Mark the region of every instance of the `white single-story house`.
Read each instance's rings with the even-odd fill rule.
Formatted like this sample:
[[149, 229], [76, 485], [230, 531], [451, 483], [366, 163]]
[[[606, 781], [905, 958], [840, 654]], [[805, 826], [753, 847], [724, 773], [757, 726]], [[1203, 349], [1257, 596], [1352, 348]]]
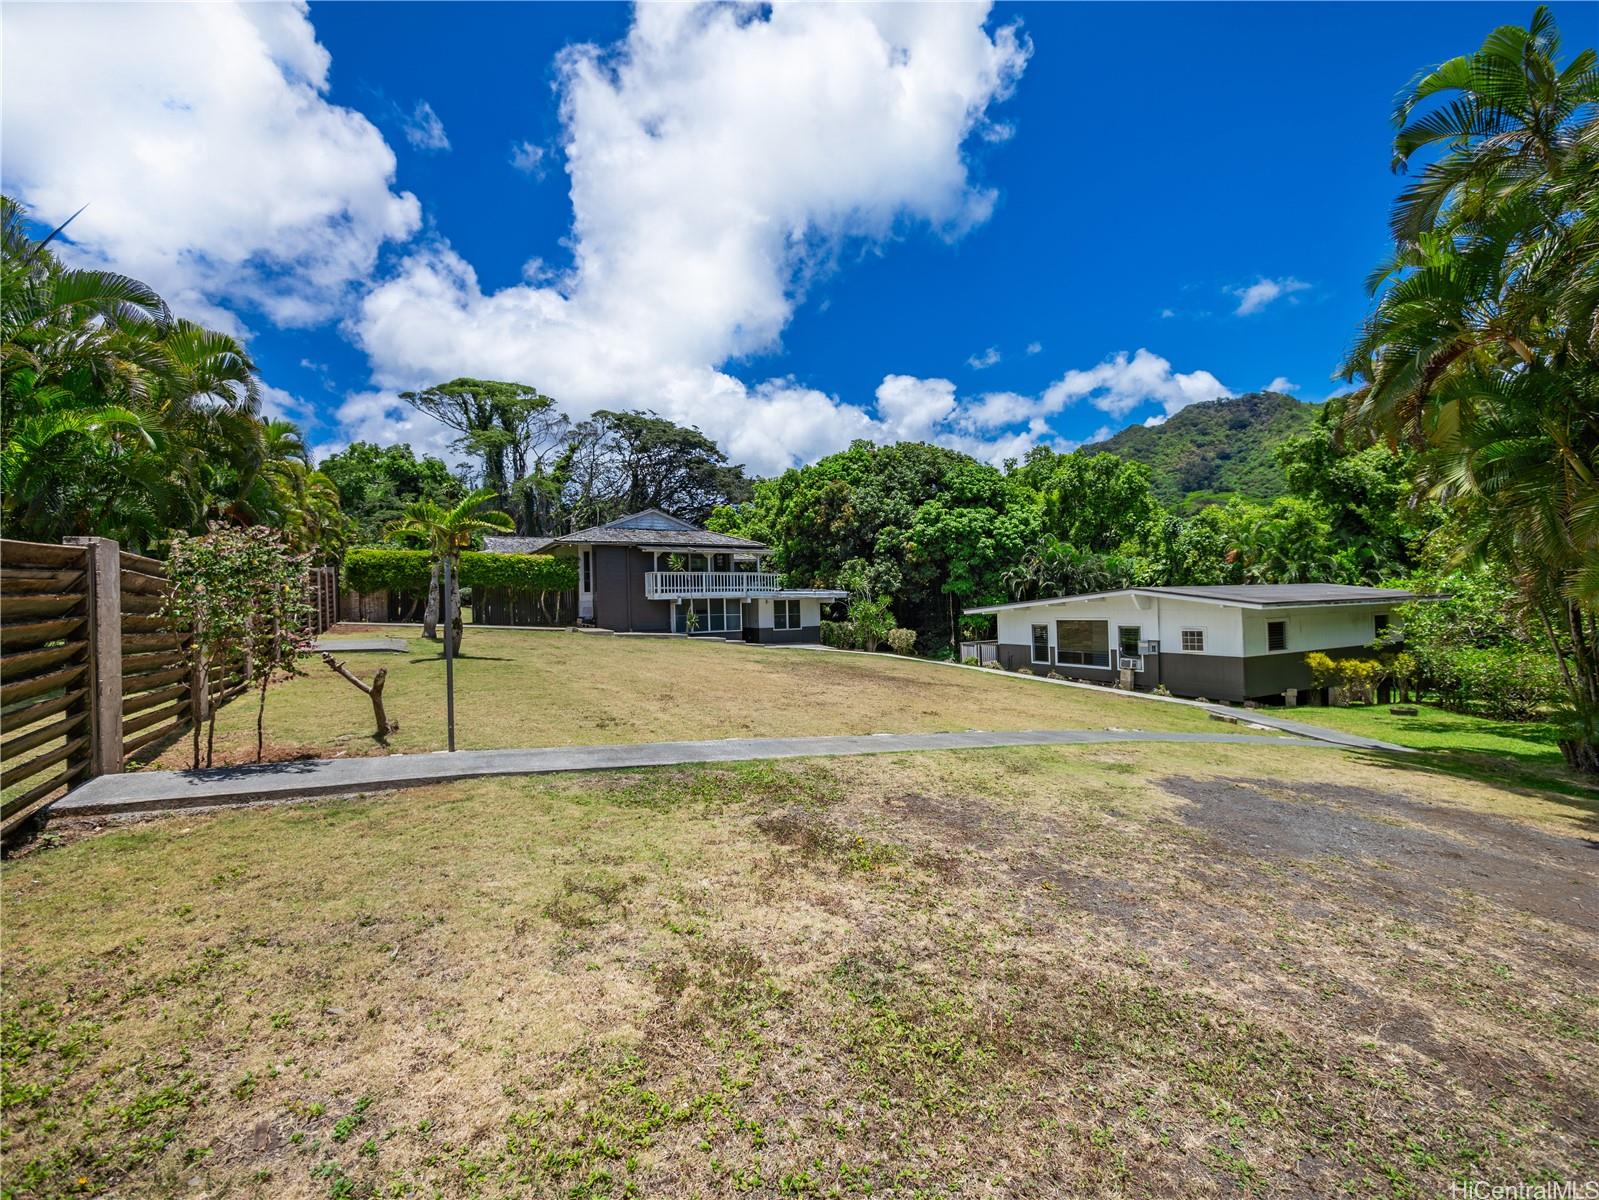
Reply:
[[1234, 701], [1274, 699], [1291, 689], [1302, 693], [1313, 687], [1304, 656], [1316, 650], [1334, 657], [1370, 657], [1370, 644], [1388, 627], [1394, 605], [1422, 598], [1412, 592], [1328, 583], [1138, 588], [971, 608], [967, 613], [996, 615], [998, 635], [991, 655], [1009, 670], [1028, 668], [1040, 675], [1053, 671], [1069, 678], [1116, 683], [1122, 669], [1131, 669], [1136, 689], [1163, 687], [1175, 695]]

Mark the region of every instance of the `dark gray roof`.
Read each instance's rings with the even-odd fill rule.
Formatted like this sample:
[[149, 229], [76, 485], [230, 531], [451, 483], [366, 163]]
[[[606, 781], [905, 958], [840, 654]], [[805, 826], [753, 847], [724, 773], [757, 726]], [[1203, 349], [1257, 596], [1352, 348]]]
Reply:
[[511, 554], [528, 554], [545, 552], [553, 546], [555, 539], [547, 537], [528, 537], [488, 535], [483, 538], [483, 548], [485, 552]]
[[563, 544], [685, 546], [719, 549], [766, 549], [763, 543], [705, 530], [655, 509], [622, 517], [612, 522], [560, 536], [553, 541]]
[[1413, 593], [1386, 588], [1320, 583], [1271, 584], [1140, 588], [1136, 591], [1254, 605], [1284, 605], [1395, 602], [1413, 598]]
[[1138, 593], [1171, 597], [1175, 599], [1192, 599], [1255, 608], [1374, 603], [1382, 604], [1429, 598], [1407, 591], [1386, 588], [1320, 583], [1270, 584], [1170, 587], [1141, 587], [1067, 596], [1043, 597], [1036, 600], [966, 608], [969, 613], [990, 613], [1004, 610]]
[[601, 525], [554, 537], [518, 537], [491, 535], [484, 538], [484, 551], [494, 553], [543, 553], [566, 545], [623, 545], [689, 547], [725, 550], [763, 550], [767, 548], [763, 543], [708, 531], [656, 509], [649, 509]]

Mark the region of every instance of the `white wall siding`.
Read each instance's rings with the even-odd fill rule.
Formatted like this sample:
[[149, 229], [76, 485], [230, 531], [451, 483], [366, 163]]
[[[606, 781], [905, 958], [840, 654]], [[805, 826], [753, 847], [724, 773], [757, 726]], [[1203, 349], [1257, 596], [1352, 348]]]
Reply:
[[[1302, 655], [1313, 651], [1367, 645], [1376, 638], [1375, 615], [1389, 613], [1389, 606], [1360, 604], [1272, 610], [1247, 610], [1243, 612], [1244, 651], [1249, 656], [1282, 653]], [[1286, 645], [1283, 651], [1269, 651], [1267, 624], [1274, 621], [1286, 621]]]
[[1180, 633], [1185, 628], [1205, 631], [1205, 654], [1240, 656], [1243, 652], [1243, 636], [1239, 609], [1219, 604], [1143, 595], [1120, 595], [1079, 601], [1046, 603], [1022, 608], [1003, 610], [996, 614], [999, 643], [1031, 647], [1031, 627], [1036, 624], [1047, 625], [1052, 661], [1056, 650], [1056, 620], [1101, 620], [1107, 622], [1109, 642], [1113, 649], [1117, 644], [1121, 626], [1138, 626], [1141, 641], [1159, 640], [1162, 653], [1182, 653]]

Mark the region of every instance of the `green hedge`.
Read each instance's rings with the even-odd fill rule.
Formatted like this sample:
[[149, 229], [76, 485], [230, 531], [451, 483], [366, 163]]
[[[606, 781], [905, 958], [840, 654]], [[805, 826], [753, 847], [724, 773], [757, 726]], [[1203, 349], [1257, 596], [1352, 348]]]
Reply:
[[[461, 557], [461, 586], [466, 587], [501, 587], [526, 591], [565, 591], [577, 587], [576, 562], [547, 555], [501, 554], [467, 551]], [[375, 547], [355, 547], [346, 553], [343, 569], [343, 587], [363, 594], [386, 589], [398, 593], [424, 593], [429, 585], [431, 560], [426, 551]]]

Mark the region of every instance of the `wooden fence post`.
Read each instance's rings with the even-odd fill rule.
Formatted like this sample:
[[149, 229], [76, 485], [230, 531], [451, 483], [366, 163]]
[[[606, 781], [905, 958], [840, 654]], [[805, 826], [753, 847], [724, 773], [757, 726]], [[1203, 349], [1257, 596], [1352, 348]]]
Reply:
[[91, 741], [88, 774], [92, 776], [121, 773], [123, 756], [123, 712], [121, 587], [120, 547], [116, 541], [99, 537], [67, 537], [65, 544], [85, 546], [87, 561], [87, 604], [90, 677], [89, 696]]

